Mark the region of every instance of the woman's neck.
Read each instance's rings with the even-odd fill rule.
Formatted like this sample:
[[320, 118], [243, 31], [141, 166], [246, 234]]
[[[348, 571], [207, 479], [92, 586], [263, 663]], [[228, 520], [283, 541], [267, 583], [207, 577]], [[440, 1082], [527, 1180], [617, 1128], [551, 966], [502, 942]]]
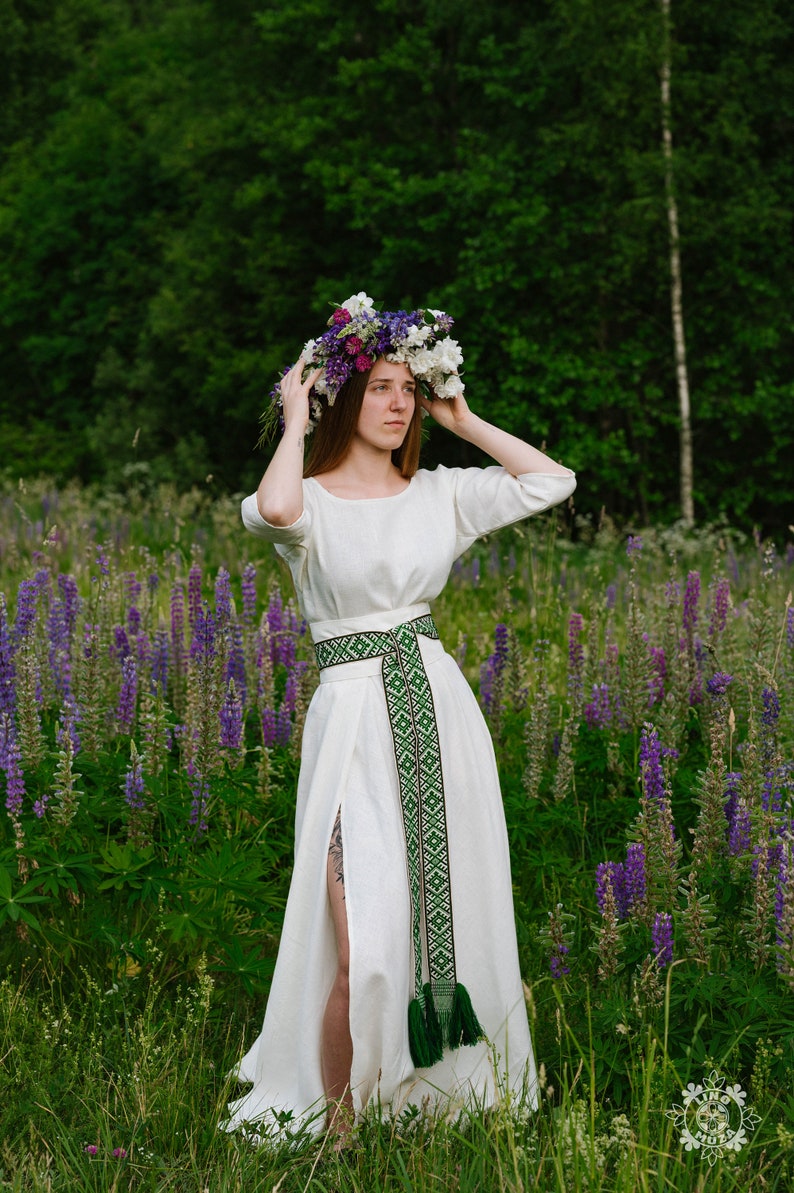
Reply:
[[333, 469], [318, 475], [315, 479], [327, 490], [335, 495], [352, 498], [361, 498], [391, 496], [405, 489], [409, 483], [392, 461], [390, 452], [370, 451], [354, 443], [343, 461]]

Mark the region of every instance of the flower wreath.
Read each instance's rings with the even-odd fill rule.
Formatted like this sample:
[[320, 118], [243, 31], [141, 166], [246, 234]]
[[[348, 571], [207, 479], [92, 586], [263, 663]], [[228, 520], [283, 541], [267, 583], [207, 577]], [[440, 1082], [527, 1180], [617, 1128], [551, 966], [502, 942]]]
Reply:
[[[309, 431], [316, 426], [326, 405], [332, 407], [341, 388], [355, 373], [368, 371], [379, 357], [384, 356], [389, 362], [406, 364], [427, 398], [451, 399], [465, 391], [458, 372], [464, 360], [459, 345], [448, 333], [454, 320], [444, 312], [427, 308], [410, 311], [377, 311], [371, 298], [362, 291], [337, 306], [328, 322], [328, 330], [315, 340], [309, 340], [303, 348], [303, 377], [318, 367], [323, 370], [309, 392], [310, 412]], [[264, 439], [270, 436], [281, 421], [282, 411], [281, 381], [279, 380], [270, 394], [271, 402], [262, 417]]]

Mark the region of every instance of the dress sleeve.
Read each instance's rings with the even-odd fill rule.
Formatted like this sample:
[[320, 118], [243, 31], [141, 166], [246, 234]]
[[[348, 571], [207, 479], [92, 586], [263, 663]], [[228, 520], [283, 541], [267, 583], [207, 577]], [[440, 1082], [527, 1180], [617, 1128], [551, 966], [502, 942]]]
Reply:
[[527, 473], [515, 477], [499, 465], [483, 468], [449, 469], [453, 474], [456, 529], [456, 557], [465, 551], [477, 538], [549, 508], [567, 499], [576, 487], [575, 474], [569, 470], [564, 474]]
[[309, 538], [312, 520], [310, 507], [306, 499], [306, 489], [304, 485], [304, 508], [298, 519], [289, 526], [275, 526], [265, 521], [259, 512], [255, 493], [243, 499], [241, 509], [242, 519], [246, 529], [258, 536], [283, 548], [278, 554], [287, 554], [290, 548], [305, 546]]

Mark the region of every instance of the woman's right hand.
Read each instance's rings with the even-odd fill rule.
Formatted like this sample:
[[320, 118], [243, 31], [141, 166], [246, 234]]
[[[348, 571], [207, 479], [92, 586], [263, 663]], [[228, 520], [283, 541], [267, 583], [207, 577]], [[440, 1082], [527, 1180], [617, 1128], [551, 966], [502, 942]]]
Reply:
[[302, 377], [307, 363], [302, 355], [296, 363], [282, 379], [280, 385], [285, 430], [296, 426], [305, 429], [310, 419], [309, 393], [313, 384], [319, 377], [322, 370], [318, 368], [311, 371], [303, 381]]

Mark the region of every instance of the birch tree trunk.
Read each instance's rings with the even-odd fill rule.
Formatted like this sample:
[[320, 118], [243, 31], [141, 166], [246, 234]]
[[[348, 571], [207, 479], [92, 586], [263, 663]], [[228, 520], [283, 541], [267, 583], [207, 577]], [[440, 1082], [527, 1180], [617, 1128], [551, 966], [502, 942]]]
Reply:
[[680, 496], [682, 520], [689, 525], [694, 524], [693, 485], [693, 464], [690, 401], [683, 316], [681, 266], [678, 216], [674, 185], [670, 89], [671, 67], [671, 43], [670, 0], [660, 0], [663, 24], [663, 47], [661, 79], [662, 143], [665, 166], [665, 194], [668, 218], [671, 286], [671, 308], [676, 375], [679, 404], [680, 439]]

